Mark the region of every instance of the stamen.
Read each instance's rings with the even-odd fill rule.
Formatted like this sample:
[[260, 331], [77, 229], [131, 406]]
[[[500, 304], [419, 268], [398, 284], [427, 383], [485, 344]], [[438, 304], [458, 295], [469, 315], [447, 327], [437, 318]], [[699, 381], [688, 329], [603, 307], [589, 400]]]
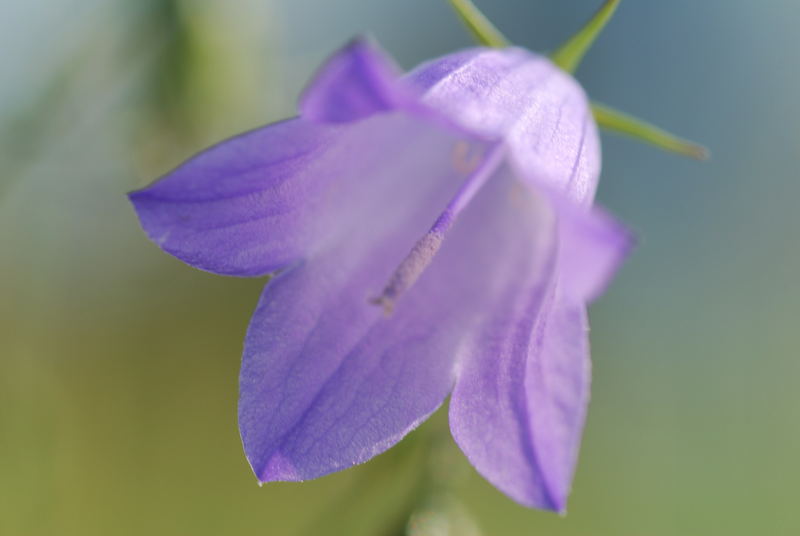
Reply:
[[414, 284], [438, 251], [445, 238], [444, 234], [431, 230], [418, 241], [411, 251], [394, 272], [380, 296], [370, 301], [375, 304], [383, 307], [385, 314], [391, 315], [393, 311], [395, 300], [404, 292]]
[[[504, 148], [501, 143], [490, 148], [485, 157], [468, 177], [429, 230], [414, 246], [392, 275], [380, 296], [371, 300], [371, 303], [382, 306], [386, 314], [390, 315], [393, 311], [396, 300], [415, 283], [433, 259], [440, 248], [448, 232], [462, 210], [467, 206], [498, 167], [504, 155]], [[456, 145], [454, 155], [457, 159], [461, 155], [465, 155], [469, 150], [460, 148], [467, 146]], [[464, 165], [464, 161], [456, 165], [457, 170]]]

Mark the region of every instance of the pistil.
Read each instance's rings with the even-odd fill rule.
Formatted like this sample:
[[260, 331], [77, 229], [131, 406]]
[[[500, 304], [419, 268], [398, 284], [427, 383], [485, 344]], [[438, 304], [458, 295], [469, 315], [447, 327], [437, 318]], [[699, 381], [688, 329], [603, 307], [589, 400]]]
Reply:
[[449, 202], [444, 210], [437, 218], [428, 232], [419, 239], [391, 276], [381, 295], [371, 300], [371, 303], [382, 306], [387, 315], [392, 314], [397, 299], [415, 283], [434, 258], [460, 213], [465, 209], [500, 165], [504, 156], [504, 146], [499, 143], [490, 147], [480, 162], [467, 160], [463, 142], [460, 142], [454, 149], [454, 165], [458, 171], [468, 167], [472, 170], [453, 198]]

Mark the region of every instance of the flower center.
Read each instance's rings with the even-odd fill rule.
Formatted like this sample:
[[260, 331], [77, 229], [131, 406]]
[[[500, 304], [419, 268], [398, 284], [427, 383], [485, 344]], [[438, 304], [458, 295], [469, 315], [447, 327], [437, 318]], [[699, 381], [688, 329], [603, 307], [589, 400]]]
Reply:
[[370, 300], [371, 303], [382, 306], [387, 316], [392, 313], [396, 301], [402, 293], [411, 288], [433, 259], [443, 243], [447, 233], [452, 227], [457, 217], [469, 204], [481, 188], [494, 173], [504, 158], [504, 146], [500, 143], [493, 145], [483, 154], [470, 154], [470, 147], [463, 141], [454, 146], [453, 157], [453, 164], [456, 170], [469, 175], [444, 210], [437, 218], [427, 233], [420, 238], [393, 273], [380, 296]]

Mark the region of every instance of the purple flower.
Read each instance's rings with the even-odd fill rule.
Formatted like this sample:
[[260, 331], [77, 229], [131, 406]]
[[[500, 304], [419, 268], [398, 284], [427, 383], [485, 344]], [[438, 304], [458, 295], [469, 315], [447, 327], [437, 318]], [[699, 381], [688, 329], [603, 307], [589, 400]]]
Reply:
[[247, 331], [240, 381], [239, 424], [247, 458], [260, 481], [294, 481], [314, 478], [361, 463], [392, 446], [434, 412], [449, 394], [452, 436], [477, 470], [499, 489], [523, 505], [563, 511], [569, 491], [588, 402], [590, 371], [586, 304], [602, 291], [630, 247], [629, 236], [618, 223], [591, 206], [601, 168], [598, 133], [584, 92], [574, 79], [543, 57], [518, 48], [465, 50], [424, 64], [405, 76], [371, 43], [357, 39], [325, 64], [301, 99], [299, 117], [245, 133], [201, 153], [149, 187], [130, 195], [145, 231], [162, 249], [195, 267], [220, 274], [252, 277], [279, 271], [266, 287]]

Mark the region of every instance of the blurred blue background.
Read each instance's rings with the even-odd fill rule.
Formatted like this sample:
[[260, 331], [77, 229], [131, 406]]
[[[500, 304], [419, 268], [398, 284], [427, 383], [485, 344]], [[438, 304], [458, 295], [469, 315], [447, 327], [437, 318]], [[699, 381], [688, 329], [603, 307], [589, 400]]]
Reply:
[[[243, 333], [263, 282], [217, 277], [188, 268], [147, 242], [123, 193], [160, 175], [206, 145], [243, 130], [292, 115], [297, 94], [320, 61], [355, 34], [370, 32], [406, 67], [472, 44], [444, 0], [137, 0], [33, 0], [0, 6], [0, 357], [0, 535], [189, 534], [402, 534], [404, 507], [414, 496], [413, 468], [428, 463], [414, 441], [442, 424], [442, 416], [369, 464], [313, 482], [257, 486], [241, 452], [236, 425], [237, 378]], [[446, 502], [426, 509], [411, 527], [411, 534], [566, 535], [623, 536], [800, 534], [800, 468], [799, 235], [800, 71], [798, 65], [800, 3], [793, 1], [676, 0], [669, 2], [625, 2], [576, 75], [593, 97], [709, 145], [713, 160], [699, 165], [624, 139], [605, 137], [600, 201], [636, 229], [641, 244], [608, 293], [591, 309], [595, 388], [568, 517], [523, 509], [489, 486], [452, 450], [437, 462], [460, 475]], [[600, 0], [485, 0], [478, 5], [514, 42], [540, 52], [557, 46], [593, 12]]]

